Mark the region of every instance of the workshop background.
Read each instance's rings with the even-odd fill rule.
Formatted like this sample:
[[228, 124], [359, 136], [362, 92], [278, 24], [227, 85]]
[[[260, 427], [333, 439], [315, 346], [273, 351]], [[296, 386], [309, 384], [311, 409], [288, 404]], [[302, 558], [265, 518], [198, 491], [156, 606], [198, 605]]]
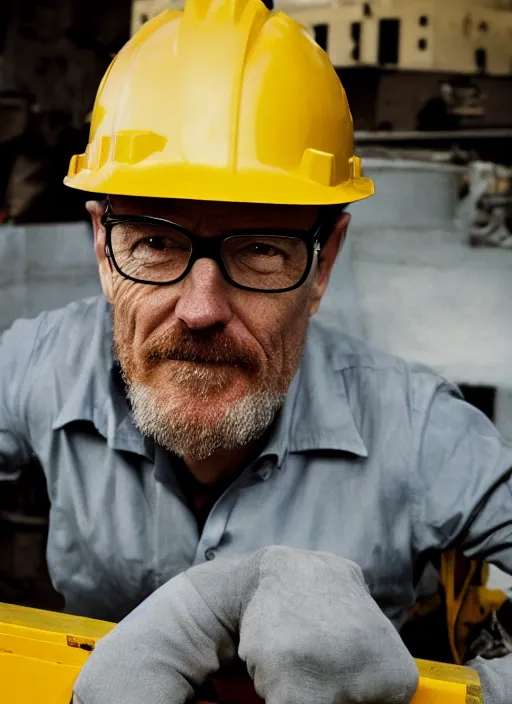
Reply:
[[[424, 362], [460, 385], [468, 400], [488, 414], [512, 443], [512, 0], [293, 0], [279, 0], [276, 5], [301, 21], [329, 54], [347, 90], [355, 122], [358, 155], [362, 156], [366, 174], [376, 180], [377, 197], [353, 206], [351, 232], [319, 313], [329, 325], [348, 331], [406, 359]], [[100, 291], [84, 195], [61, 185], [71, 155], [85, 150], [90, 114], [98, 84], [111, 59], [135, 30], [163, 9], [183, 4], [170, 0], [42, 0], [0, 0], [0, 333], [18, 317], [28, 317]], [[34, 468], [14, 483], [2, 482], [0, 494], [0, 601], [59, 609], [60, 599], [50, 585], [44, 558], [48, 509], [44, 480], [34, 457]], [[493, 569], [492, 586], [509, 586], [512, 580]]]

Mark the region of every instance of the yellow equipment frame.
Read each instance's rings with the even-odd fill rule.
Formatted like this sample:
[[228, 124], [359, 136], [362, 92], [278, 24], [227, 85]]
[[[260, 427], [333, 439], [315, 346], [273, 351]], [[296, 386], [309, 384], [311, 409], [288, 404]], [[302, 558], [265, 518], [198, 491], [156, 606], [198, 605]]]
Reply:
[[[0, 603], [0, 701], [5, 704], [70, 704], [74, 681], [97, 641], [111, 630], [116, 624], [58, 613]], [[465, 667], [417, 661], [420, 673], [420, 683], [412, 704], [484, 704], [478, 673]]]

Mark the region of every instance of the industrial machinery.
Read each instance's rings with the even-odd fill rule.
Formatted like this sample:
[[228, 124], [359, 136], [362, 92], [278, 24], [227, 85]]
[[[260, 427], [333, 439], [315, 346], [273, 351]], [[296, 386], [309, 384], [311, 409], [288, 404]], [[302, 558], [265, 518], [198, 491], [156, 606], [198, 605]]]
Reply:
[[[70, 704], [74, 681], [98, 639], [107, 634], [114, 624], [22, 607], [0, 604], [0, 700], [9, 704]], [[419, 686], [412, 704], [483, 704], [482, 693], [477, 673], [464, 667], [417, 661], [420, 674]], [[223, 704], [256, 704], [261, 701], [254, 692], [248, 679], [219, 678], [212, 681], [208, 694], [208, 698]], [[196, 704], [208, 704], [204, 700]]]

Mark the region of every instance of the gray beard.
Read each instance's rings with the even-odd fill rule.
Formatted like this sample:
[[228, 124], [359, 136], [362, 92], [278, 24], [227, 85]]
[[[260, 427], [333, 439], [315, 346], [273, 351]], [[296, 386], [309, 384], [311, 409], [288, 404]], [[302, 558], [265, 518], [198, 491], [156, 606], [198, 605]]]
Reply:
[[219, 416], [209, 421], [208, 426], [186, 421], [179, 417], [179, 407], [172, 408], [172, 403], [164, 405], [157, 399], [154, 392], [147, 387], [136, 382], [128, 382], [127, 387], [127, 394], [132, 407], [134, 421], [142, 434], [151, 438], [159, 445], [180, 457], [186, 456], [197, 461], [203, 460], [222, 450], [228, 451], [245, 446], [263, 436], [272, 423], [277, 413], [283, 405], [285, 394], [277, 394], [266, 391], [249, 394], [231, 407], [223, 416]]

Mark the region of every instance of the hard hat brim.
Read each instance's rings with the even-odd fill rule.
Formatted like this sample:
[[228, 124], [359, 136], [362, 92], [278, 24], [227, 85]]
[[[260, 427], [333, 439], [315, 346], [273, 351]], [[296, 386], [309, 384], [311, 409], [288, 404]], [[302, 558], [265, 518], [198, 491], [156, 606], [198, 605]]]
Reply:
[[325, 186], [300, 176], [272, 169], [265, 170], [229, 171], [222, 168], [165, 164], [114, 165], [108, 164], [98, 170], [82, 169], [74, 175], [68, 175], [64, 180], [65, 185], [79, 190], [116, 195], [176, 199], [292, 205], [331, 205], [355, 202], [373, 196], [375, 188], [372, 179], [360, 177], [332, 186]]

